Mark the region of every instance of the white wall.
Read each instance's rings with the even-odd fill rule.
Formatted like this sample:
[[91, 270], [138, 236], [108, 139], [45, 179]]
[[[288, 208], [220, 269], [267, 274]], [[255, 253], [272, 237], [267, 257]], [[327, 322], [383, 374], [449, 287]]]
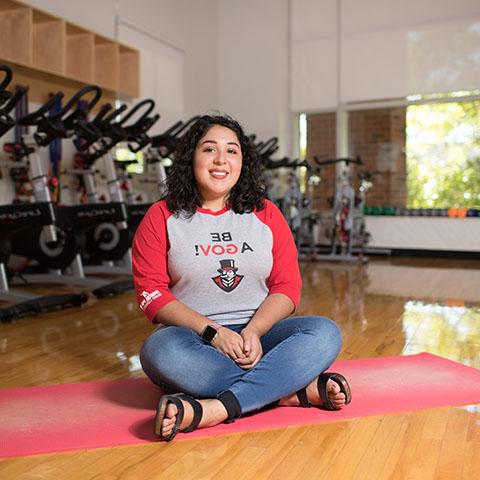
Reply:
[[132, 20], [166, 41], [184, 51], [185, 58], [184, 65], [184, 113], [187, 118], [199, 113], [203, 113], [212, 108], [217, 108], [218, 104], [217, 61], [217, 0], [119, 0], [118, 5], [121, 18]]
[[[395, 98], [402, 98], [411, 94], [480, 89], [480, 2], [476, 0], [460, 0], [453, 2], [446, 0], [404, 0], [400, 2], [396, 0], [291, 0], [292, 4], [292, 109], [296, 111], [318, 111], [335, 108], [337, 92], [342, 103]], [[340, 46], [337, 45], [337, 7], [340, 3]], [[340, 56], [341, 82], [337, 81], [337, 56], [339, 52]]]
[[279, 136], [281, 143], [281, 150], [278, 155], [289, 154], [292, 141], [292, 120], [289, 105], [289, 22], [288, 0], [242, 0], [219, 0], [218, 5], [218, 101], [220, 110], [233, 116], [241, 122], [248, 132], [257, 134], [258, 140], [266, 140], [273, 136]]
[[290, 67], [291, 83], [291, 109], [297, 112], [324, 109], [335, 109], [337, 102], [337, 40], [336, 36], [337, 28], [337, 6], [335, 1], [329, 0], [291, 0], [291, 44], [292, 54]]
[[[249, 0], [219, 0], [218, 5], [218, 101], [220, 109], [235, 116], [251, 131], [263, 138], [276, 135], [281, 137], [282, 154], [294, 155], [294, 112], [334, 110], [338, 103], [357, 102], [404, 97], [416, 93], [429, 93], [480, 88], [480, 2], [476, 0], [459, 0], [453, 3], [446, 0], [360, 0]], [[340, 25], [340, 42], [337, 41], [338, 21]]]

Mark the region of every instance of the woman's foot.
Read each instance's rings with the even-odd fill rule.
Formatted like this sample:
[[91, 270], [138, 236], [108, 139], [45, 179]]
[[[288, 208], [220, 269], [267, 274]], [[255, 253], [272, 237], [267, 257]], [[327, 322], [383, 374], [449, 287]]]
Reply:
[[[202, 428], [214, 426], [221, 423], [227, 419], [227, 413], [225, 408], [219, 400], [213, 399], [206, 399], [204, 400], [196, 400], [202, 405], [203, 413], [198, 428]], [[161, 423], [161, 437], [167, 439], [168, 439], [174, 430], [177, 419], [177, 415], [179, 414], [177, 405], [174, 403], [168, 403], [165, 410], [165, 414]], [[179, 427], [179, 431], [182, 431], [188, 428], [192, 423], [194, 416], [193, 406], [189, 402], [180, 399], [183, 406], [183, 418]]]
[[[327, 382], [327, 394], [328, 398], [333, 404], [336, 410], [344, 407], [346, 403], [346, 396], [341, 390], [340, 385], [333, 380], [329, 379]], [[319, 393], [318, 388], [317, 377], [306, 387], [306, 393], [308, 402], [312, 405], [323, 409], [324, 405]], [[294, 393], [281, 399], [279, 403], [280, 406], [300, 406], [301, 402], [296, 393]]]

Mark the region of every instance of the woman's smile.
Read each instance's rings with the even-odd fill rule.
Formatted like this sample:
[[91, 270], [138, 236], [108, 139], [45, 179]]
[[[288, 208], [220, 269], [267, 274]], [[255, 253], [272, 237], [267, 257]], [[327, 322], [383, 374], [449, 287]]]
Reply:
[[226, 178], [229, 172], [217, 170], [210, 170], [210, 175], [216, 179], [218, 179], [222, 180]]

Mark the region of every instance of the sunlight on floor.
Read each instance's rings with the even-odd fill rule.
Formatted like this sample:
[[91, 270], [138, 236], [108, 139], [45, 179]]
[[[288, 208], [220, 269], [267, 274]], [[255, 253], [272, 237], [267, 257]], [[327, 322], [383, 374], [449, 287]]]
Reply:
[[412, 354], [426, 351], [447, 358], [455, 360], [476, 368], [480, 367], [480, 359], [478, 353], [480, 345], [480, 308], [476, 307], [458, 306], [425, 303], [417, 301], [406, 301], [402, 318], [403, 327], [406, 339], [406, 345], [402, 354]]

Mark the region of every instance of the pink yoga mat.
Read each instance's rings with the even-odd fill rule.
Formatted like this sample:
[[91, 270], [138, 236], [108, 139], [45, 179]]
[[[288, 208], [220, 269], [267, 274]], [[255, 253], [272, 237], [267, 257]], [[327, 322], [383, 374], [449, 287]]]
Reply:
[[[0, 389], [0, 457], [7, 457], [143, 443], [157, 441], [152, 432], [156, 405], [161, 391], [145, 378], [114, 381], [92, 382], [74, 384]], [[289, 407], [277, 408], [242, 418], [231, 424], [224, 424], [187, 434], [179, 434], [176, 439], [235, 433], [248, 431], [283, 428], [288, 426], [340, 421], [358, 417], [436, 407], [480, 403], [480, 371], [427, 353], [417, 355], [338, 361], [328, 370], [341, 372], [348, 378], [353, 394], [352, 403], [340, 411], [331, 412], [313, 408], [306, 409]]]

